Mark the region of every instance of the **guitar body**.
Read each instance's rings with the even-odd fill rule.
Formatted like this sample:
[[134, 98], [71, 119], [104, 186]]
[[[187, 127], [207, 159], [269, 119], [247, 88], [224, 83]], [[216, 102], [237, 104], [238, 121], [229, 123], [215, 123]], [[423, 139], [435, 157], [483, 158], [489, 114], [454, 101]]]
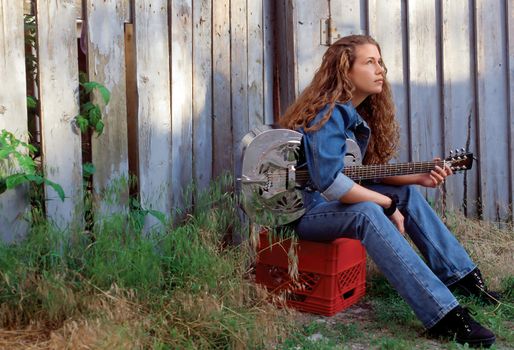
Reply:
[[283, 129], [274, 129], [268, 126], [264, 126], [253, 130], [243, 138], [243, 154], [242, 169], [240, 181], [242, 198], [242, 205], [246, 213], [254, 222], [268, 226], [276, 226], [285, 224], [295, 220], [303, 215], [305, 211], [303, 207], [302, 193], [291, 180], [281, 174], [286, 170], [295, 171], [299, 155], [301, 151], [301, 144], [302, 134], [293, 130]]
[[[276, 129], [269, 126], [262, 126], [249, 132], [242, 140], [242, 163], [241, 176], [238, 180], [241, 196], [241, 203], [244, 210], [253, 222], [267, 226], [277, 226], [289, 223], [301, 217], [305, 212], [302, 194], [302, 190], [308, 182], [308, 169], [298, 169], [298, 161], [303, 151], [301, 145], [302, 133], [287, 129]], [[343, 173], [354, 180], [362, 180], [382, 178], [390, 176], [423, 173], [428, 173], [437, 166], [449, 166], [454, 171], [471, 169], [473, 158], [472, 153], [465, 153], [463, 149], [443, 160], [425, 162], [376, 165], [362, 165], [362, 158], [360, 149], [355, 141], [347, 138]]]
[[[301, 217], [305, 212], [302, 196], [302, 192], [297, 185], [297, 181], [295, 176], [301, 149], [302, 133], [287, 129], [275, 129], [269, 126], [263, 126], [250, 131], [242, 140], [243, 148], [242, 175], [240, 181], [243, 207], [248, 216], [255, 222], [267, 226], [275, 226], [287, 224]], [[362, 160], [360, 149], [354, 140], [347, 139], [347, 153], [345, 157], [345, 165], [360, 165]]]

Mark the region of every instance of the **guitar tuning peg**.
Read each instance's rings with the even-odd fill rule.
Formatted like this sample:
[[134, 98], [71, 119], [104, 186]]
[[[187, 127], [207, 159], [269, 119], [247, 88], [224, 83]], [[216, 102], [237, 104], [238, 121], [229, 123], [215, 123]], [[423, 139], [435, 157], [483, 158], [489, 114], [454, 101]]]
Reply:
[[451, 150], [450, 150], [449, 154], [450, 152], [450, 157], [452, 157], [454, 152], [455, 151]]
[[465, 148], [461, 148], [461, 152], [464, 153], [465, 153]]

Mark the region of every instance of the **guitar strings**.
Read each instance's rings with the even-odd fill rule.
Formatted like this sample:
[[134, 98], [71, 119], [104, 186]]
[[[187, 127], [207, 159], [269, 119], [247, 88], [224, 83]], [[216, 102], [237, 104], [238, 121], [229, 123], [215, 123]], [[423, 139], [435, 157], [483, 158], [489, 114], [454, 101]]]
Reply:
[[[372, 165], [348, 166], [343, 169], [343, 174], [353, 179], [369, 179], [386, 176], [406, 174], [425, 173], [429, 172], [434, 169], [436, 165], [440, 166], [444, 166], [448, 161], [441, 160], [439, 161], [419, 162], [398, 164]], [[296, 180], [308, 180], [310, 177], [307, 170], [296, 170]], [[270, 174], [267, 174], [273, 178], [287, 178], [288, 171], [280, 170]]]

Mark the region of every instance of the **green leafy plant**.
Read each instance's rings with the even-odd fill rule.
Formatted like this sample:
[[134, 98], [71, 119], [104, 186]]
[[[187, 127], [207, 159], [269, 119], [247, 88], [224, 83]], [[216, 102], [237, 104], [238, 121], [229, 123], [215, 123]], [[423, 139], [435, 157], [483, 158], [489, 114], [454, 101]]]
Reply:
[[34, 146], [20, 140], [12, 133], [2, 128], [0, 136], [0, 194], [9, 189], [12, 189], [24, 183], [33, 183], [37, 185], [46, 184], [54, 189], [62, 201], [65, 197], [65, 193], [60, 185], [49, 180], [41, 175], [37, 165], [32, 156], [37, 150]]
[[96, 167], [91, 163], [84, 163], [83, 166], [83, 176], [85, 177], [89, 177], [93, 175], [96, 171]]
[[36, 49], [37, 35], [37, 28], [36, 17], [33, 15], [24, 15], [24, 37], [26, 45], [27, 51], [25, 57], [25, 62], [28, 75], [31, 80], [35, 80], [38, 72], [37, 67], [37, 58], [34, 51], [32, 51]]
[[27, 95], [26, 99], [28, 123], [29, 139], [28, 143], [34, 145], [39, 150], [38, 146], [40, 142], [39, 131], [41, 129], [39, 124], [40, 120], [39, 101], [37, 97], [38, 83], [38, 70], [37, 47], [37, 29], [36, 16], [28, 14], [24, 15], [25, 60], [26, 78], [26, 89]]
[[[0, 327], [21, 332], [33, 323], [45, 338], [26, 339], [25, 348], [51, 342], [50, 334], [62, 334], [62, 344], [79, 344], [79, 347], [121, 349], [139, 348], [158, 349], [270, 349], [292, 322], [287, 313], [267, 303], [267, 294], [246, 277], [253, 250], [246, 242], [237, 247], [224, 246], [223, 238], [236, 220], [232, 194], [220, 182], [199, 195], [199, 211], [176, 227], [167, 225], [148, 233], [142, 231], [138, 222], [145, 214], [136, 209], [96, 217], [92, 230], [57, 230], [46, 219], [35, 224], [26, 240], [15, 245], [0, 244]], [[70, 320], [77, 320], [77, 334], [87, 334], [87, 337], [71, 338], [67, 329]]]
[[82, 133], [85, 133], [89, 130], [96, 132], [98, 136], [102, 134], [105, 125], [103, 121], [101, 109], [99, 105], [90, 101], [90, 94], [95, 91], [99, 93], [106, 106], [110, 100], [110, 91], [103, 85], [97, 82], [88, 81], [86, 73], [81, 73], [79, 78], [80, 82], [80, 88], [79, 92], [80, 98], [80, 114], [76, 116], [75, 120]]

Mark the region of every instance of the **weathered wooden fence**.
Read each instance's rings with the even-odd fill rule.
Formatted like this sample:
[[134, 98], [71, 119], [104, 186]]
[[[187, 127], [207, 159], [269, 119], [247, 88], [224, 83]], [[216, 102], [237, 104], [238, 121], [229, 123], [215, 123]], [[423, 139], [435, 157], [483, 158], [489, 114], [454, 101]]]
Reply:
[[[508, 0], [324, 0], [313, 3], [308, 0], [281, 0], [277, 5], [284, 21], [277, 22], [279, 61], [281, 69], [281, 104], [282, 110], [309, 83], [325, 49], [326, 42], [351, 33], [369, 33], [381, 44], [383, 58], [388, 68], [388, 77], [392, 85], [401, 129], [400, 161], [426, 160], [454, 149], [463, 147], [473, 152], [479, 160], [471, 171], [453, 178], [447, 183], [445, 197], [448, 206], [463, 210], [473, 217], [481, 213], [484, 218], [495, 221], [511, 220], [514, 192], [514, 0]], [[438, 199], [440, 194], [436, 191], [428, 191], [428, 197]]]
[[[38, 0], [32, 9], [29, 1], [0, 0], [0, 126], [26, 139], [27, 131], [24, 13], [35, 14], [37, 21], [37, 57], [39, 76], [36, 93], [40, 103], [42, 158], [47, 177], [63, 186], [67, 199], [62, 203], [51, 188], [45, 188], [47, 216], [60, 228], [82, 223], [83, 205], [81, 135], [74, 121], [79, 109], [78, 78], [81, 51], [78, 46], [87, 48], [85, 61], [90, 80], [104, 84], [112, 92], [112, 100], [103, 110], [106, 124], [104, 134], [91, 140], [91, 159], [97, 170], [93, 178], [93, 189], [98, 210], [104, 212], [125, 210], [128, 184], [122, 181], [131, 171], [137, 175], [142, 206], [171, 214], [190, 199], [181, 194], [193, 180], [202, 188], [223, 171], [232, 172], [239, 162], [237, 151], [242, 136], [254, 126], [271, 123], [309, 81], [328, 43], [339, 36], [354, 32], [370, 33], [380, 42], [394, 92], [402, 134], [401, 161], [429, 159], [455, 147], [466, 147], [477, 155], [479, 162], [474, 169], [448, 182], [445, 197], [452, 206], [465, 209], [470, 216], [482, 213], [486, 219], [502, 221], [511, 218], [514, 193], [514, 103], [514, 0], [322, 0], [136, 0]], [[25, 233], [27, 225], [23, 218], [29, 207], [25, 186], [0, 195], [0, 237], [7, 242]], [[122, 199], [114, 206], [104, 194], [114, 185]]]
[[[122, 200], [114, 207], [103, 194], [112, 186], [126, 199], [129, 184], [119, 180], [128, 177], [130, 167], [137, 173], [142, 207], [170, 214], [191, 199], [183, 197], [183, 191], [194, 181], [202, 189], [214, 178], [224, 172], [232, 172], [239, 158], [234, 154], [242, 137], [250, 127], [274, 121], [271, 98], [273, 57], [270, 47], [270, 1], [152, 0], [131, 1], [63, 0], [38, 0], [32, 9], [29, 1], [0, 0], [0, 130], [5, 128], [23, 138], [27, 137], [26, 83], [24, 29], [24, 13], [34, 13], [37, 21], [37, 57], [39, 76], [37, 93], [40, 104], [41, 131], [43, 162], [47, 178], [62, 185], [67, 199], [62, 203], [51, 188], [45, 188], [47, 216], [61, 229], [76, 223], [80, 225], [83, 212], [81, 135], [73, 119], [78, 113], [79, 45], [87, 48], [87, 69], [90, 80], [102, 83], [111, 91], [112, 99], [104, 108], [105, 134], [91, 139], [91, 159], [97, 170], [93, 178], [93, 189], [97, 206], [102, 211], [123, 210], [128, 202]], [[27, 197], [23, 189], [6, 191], [0, 198], [0, 236], [8, 242], [26, 231], [24, 216], [29, 208]], [[82, 28], [77, 34], [77, 23]]]

